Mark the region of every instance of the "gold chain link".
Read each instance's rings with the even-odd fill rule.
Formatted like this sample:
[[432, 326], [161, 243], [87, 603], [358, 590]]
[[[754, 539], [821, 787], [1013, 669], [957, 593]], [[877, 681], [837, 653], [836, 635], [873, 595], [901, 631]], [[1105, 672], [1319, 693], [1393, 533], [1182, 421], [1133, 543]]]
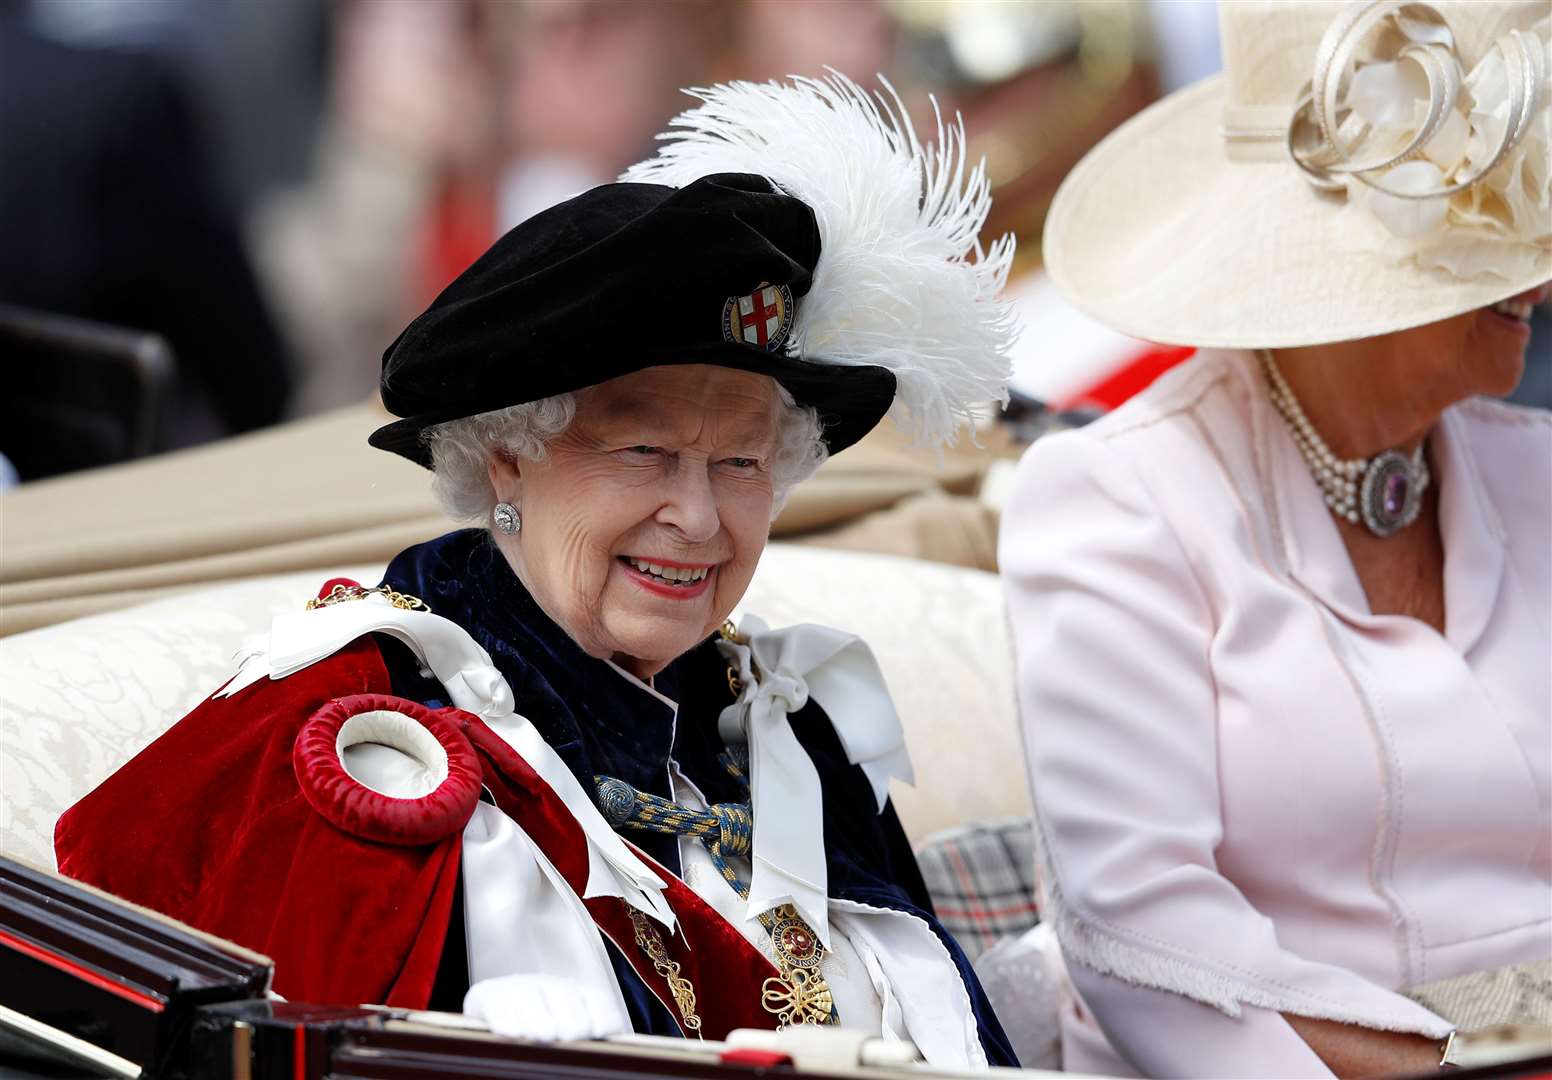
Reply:
[[655, 970], [666, 982], [683, 1019], [683, 1027], [703, 1039], [700, 1019], [696, 1012], [696, 993], [690, 981], [681, 975], [681, 965], [668, 957], [661, 935], [638, 910], [626, 905], [634, 928], [636, 943], [652, 962]]
[[[748, 646], [748, 638], [739, 634], [735, 625], [731, 620], [726, 620], [719, 631], [720, 636], [731, 643]], [[740, 695], [744, 684], [738, 677], [737, 668], [730, 664], [727, 668], [727, 680], [729, 688], [735, 699]]]
[[422, 610], [429, 613], [431, 609], [418, 597], [394, 590], [384, 585], [369, 588], [358, 585], [336, 584], [325, 597], [310, 599], [306, 605], [306, 610], [312, 610], [344, 602], [363, 599], [370, 595], [383, 595], [393, 607], [403, 610]]

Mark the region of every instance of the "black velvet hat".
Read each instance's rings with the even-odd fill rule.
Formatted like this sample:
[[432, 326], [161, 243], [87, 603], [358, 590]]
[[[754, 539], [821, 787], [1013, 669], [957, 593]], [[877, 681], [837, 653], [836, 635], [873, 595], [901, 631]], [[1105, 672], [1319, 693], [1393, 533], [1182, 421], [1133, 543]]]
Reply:
[[799, 402], [819, 410], [831, 454], [859, 440], [887, 413], [895, 395], [896, 379], [887, 367], [813, 362], [790, 353], [789, 330], [820, 256], [820, 233], [810, 207], [753, 174], [725, 173], [703, 177], [678, 188], [648, 183], [606, 184], [542, 212], [509, 231], [440, 294], [384, 352], [380, 390], [385, 408], [402, 419], [374, 431], [369, 443], [430, 466], [423, 432], [438, 423], [580, 389], [654, 365], [710, 364], [772, 376]]

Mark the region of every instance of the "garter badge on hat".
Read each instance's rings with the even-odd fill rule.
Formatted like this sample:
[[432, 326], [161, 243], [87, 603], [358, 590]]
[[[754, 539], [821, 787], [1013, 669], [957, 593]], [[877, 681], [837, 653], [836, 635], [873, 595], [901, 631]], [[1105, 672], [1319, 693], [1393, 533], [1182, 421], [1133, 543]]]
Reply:
[[794, 304], [791, 290], [785, 285], [777, 286], [763, 283], [752, 294], [729, 297], [724, 306], [722, 317], [722, 331], [726, 341], [743, 343], [774, 351], [779, 348], [787, 336], [793, 320]]

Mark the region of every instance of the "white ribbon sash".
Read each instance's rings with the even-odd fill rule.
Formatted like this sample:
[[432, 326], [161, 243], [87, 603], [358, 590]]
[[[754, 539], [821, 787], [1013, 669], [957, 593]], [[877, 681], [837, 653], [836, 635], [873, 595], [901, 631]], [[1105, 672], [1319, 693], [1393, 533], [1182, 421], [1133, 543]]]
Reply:
[[575, 980], [593, 987], [599, 999], [615, 1006], [614, 1026], [626, 1031], [631, 1027], [627, 1011], [601, 935], [586, 908], [538, 846], [513, 820], [493, 806], [482, 802], [463, 832], [462, 869], [466, 883], [464, 911], [470, 983], [515, 974], [540, 974]]
[[[724, 741], [749, 745], [754, 830], [751, 886], [747, 912], [751, 919], [784, 903], [792, 903], [828, 949], [830, 945], [822, 793], [816, 768], [791, 729], [788, 717], [812, 698], [824, 706], [850, 762], [863, 768], [880, 811], [886, 802], [890, 777], [915, 781], [901, 726], [876, 661], [865, 644], [853, 635], [808, 623], [773, 631], [757, 616], [743, 618], [747, 644], [720, 641], [718, 647], [738, 671], [742, 684], [738, 699], [718, 717]], [[477, 715], [552, 788], [580, 824], [587, 839], [590, 870], [584, 897], [615, 896], [672, 929], [676, 923], [661, 881], [608, 825], [583, 787], [530, 722], [516, 713], [513, 693], [485, 650], [457, 624], [429, 612], [401, 610], [376, 595], [359, 600], [274, 618], [267, 647], [244, 656], [237, 675], [215, 695], [229, 698], [264, 678], [281, 679], [328, 656], [366, 633], [387, 633], [404, 642], [445, 688], [453, 705]]]
[[551, 787], [580, 825], [588, 841], [589, 877], [583, 897], [616, 896], [673, 930], [676, 918], [663, 893], [664, 883], [636, 856], [607, 823], [569, 769], [528, 720], [516, 713], [512, 691], [485, 651], [465, 630], [446, 618], [427, 612], [398, 609], [377, 595], [360, 600], [274, 617], [267, 648], [244, 656], [237, 675], [214, 696], [230, 697], [266, 677], [279, 680], [331, 655], [350, 642], [368, 633], [387, 633], [404, 642], [442, 684], [453, 705], [478, 716]]
[[787, 717], [813, 698], [825, 708], [850, 762], [861, 767], [870, 783], [878, 810], [883, 810], [891, 776], [908, 783], [915, 781], [901, 726], [877, 663], [867, 646], [856, 636], [807, 623], [772, 631], [759, 617], [745, 616], [740, 629], [747, 644], [722, 639], [717, 646], [735, 668], [742, 685], [738, 699], [721, 713], [718, 726], [725, 742], [749, 745], [752, 817], [754, 823], [752, 871], [746, 918], [752, 919], [784, 903], [793, 904], [826, 948], [830, 948], [826, 854], [824, 845], [822, 792], [816, 768], [794, 733]]

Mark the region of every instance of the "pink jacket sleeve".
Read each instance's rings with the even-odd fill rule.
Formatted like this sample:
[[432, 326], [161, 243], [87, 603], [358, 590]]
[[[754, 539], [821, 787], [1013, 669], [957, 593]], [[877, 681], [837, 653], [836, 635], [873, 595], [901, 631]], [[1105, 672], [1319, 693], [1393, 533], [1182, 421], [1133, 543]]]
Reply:
[[[1104, 1033], [1111, 1046], [1143, 1073], [1158, 1080], [1223, 1077], [1244, 1080], [1332, 1077], [1333, 1073], [1278, 1012], [1245, 1005], [1235, 1018], [1175, 993], [1148, 988], [1074, 964], [1067, 970], [1085, 1005], [1102, 1018]], [[1083, 1072], [1085, 1064], [1073, 1061], [1070, 1049], [1064, 1068]]]
[[[1273, 925], [1216, 866], [1215, 851], [1222, 838], [1216, 692], [1212, 665], [1216, 616], [1201, 581], [1213, 568], [1196, 566], [1133, 464], [1112, 442], [1081, 431], [1044, 438], [1026, 456], [1003, 523], [1000, 556], [1016, 653], [1018, 697], [1032, 782], [1046, 906], [1069, 964], [1105, 977], [1079, 974], [1085, 999], [1106, 1031], [1147, 1071], [1159, 1075], [1200, 1073], [1206, 1061], [1226, 1073], [1253, 1075], [1284, 1053], [1289, 1075], [1306, 1074], [1311, 1052], [1279, 1016], [1257, 1018], [1254, 1056], [1237, 1063], [1236, 1052], [1251, 1053], [1246, 1006], [1436, 1036], [1447, 1034], [1449, 1024], [1404, 997], [1338, 966], [1307, 960], [1280, 947]], [[1133, 986], [1163, 990], [1210, 1006], [1222, 1016], [1185, 1008], [1158, 1040], [1125, 1034], [1143, 1016]]]

